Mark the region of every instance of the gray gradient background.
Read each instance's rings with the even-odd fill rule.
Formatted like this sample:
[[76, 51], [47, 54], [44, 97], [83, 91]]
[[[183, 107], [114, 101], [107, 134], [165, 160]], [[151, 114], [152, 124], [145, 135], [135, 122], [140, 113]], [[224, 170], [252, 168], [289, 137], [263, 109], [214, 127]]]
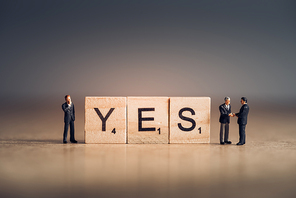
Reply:
[[[296, 55], [296, 1], [274, 0], [238, 1], [194, 1], [158, 0], [140, 1], [122, 0], [90, 1], [0, 0], [0, 160], [0, 195], [6, 197], [79, 197], [84, 195], [110, 197], [193, 197], [199, 193], [203, 197], [279, 197], [294, 197], [296, 177], [296, 134], [295, 115]], [[81, 144], [84, 140], [84, 96], [208, 96], [212, 99], [211, 122], [211, 145], [106, 145], [72, 144], [62, 145], [63, 117], [61, 106], [65, 94], [70, 94], [76, 107], [75, 136]], [[225, 147], [219, 145], [218, 107], [226, 96], [230, 96], [233, 112], [237, 112], [241, 106], [239, 102], [241, 96], [247, 96], [250, 108], [249, 122], [247, 126], [247, 145], [239, 148], [233, 145]], [[230, 129], [230, 138], [235, 144], [238, 140], [238, 126], [232, 117]], [[127, 187], [122, 187], [122, 179], [126, 180]], [[122, 188], [124, 192], [114, 190], [115, 187]], [[125, 164], [126, 169], [122, 170], [120, 164]]]
[[135, 95], [196, 96], [238, 96], [245, 95], [250, 98], [259, 98], [264, 100], [268, 97], [296, 98], [294, 87], [296, 83], [295, 73], [296, 49], [296, 1], [174, 1], [130, 1], [58, 1], [1, 1], [0, 6], [1, 71], [0, 75], [1, 96], [16, 96], [27, 97], [72, 94], [74, 98], [90, 95], [120, 95], [124, 96]]
[[[84, 103], [84, 96], [208, 96], [212, 98], [212, 133], [213, 141], [217, 140], [215, 128], [218, 123], [218, 105], [222, 103], [224, 96], [231, 96], [233, 111], [237, 112], [240, 107], [240, 96], [247, 96], [254, 116], [256, 109], [264, 111], [269, 110], [284, 114], [295, 110], [294, 101], [296, 97], [295, 87], [296, 37], [296, 1], [141, 1], [42, 1], [0, 1], [0, 57], [1, 115], [1, 138], [41, 138], [60, 139], [63, 116], [60, 106], [64, 101], [64, 95], [70, 94], [76, 107], [77, 117], [76, 125], [77, 137], [83, 141]], [[19, 133], [24, 127], [31, 132]], [[42, 131], [57, 127], [47, 134]], [[34, 116], [40, 116], [41, 121], [37, 122]], [[9, 121], [18, 120], [12, 126]], [[257, 123], [262, 119], [253, 118]]]

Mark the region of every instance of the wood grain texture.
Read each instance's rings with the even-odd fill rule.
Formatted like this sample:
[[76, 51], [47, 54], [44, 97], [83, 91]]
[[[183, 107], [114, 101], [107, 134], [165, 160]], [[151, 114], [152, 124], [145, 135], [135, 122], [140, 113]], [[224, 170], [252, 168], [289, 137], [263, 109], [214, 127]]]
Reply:
[[[85, 100], [85, 143], [126, 143], [126, 97], [86, 97]], [[105, 123], [105, 127], [102, 126], [103, 122], [99, 115], [100, 112], [102, 117], [106, 119]], [[109, 118], [106, 117], [109, 112]]]
[[[170, 100], [170, 143], [210, 143], [210, 115], [211, 99], [208, 97], [171, 97]], [[186, 117], [185, 119], [181, 119], [179, 115]]]
[[[163, 143], [168, 144], [169, 129], [168, 120], [169, 97], [128, 97], [128, 111], [127, 109], [128, 115], [128, 143], [155, 143], [155, 144], [159, 143]], [[149, 128], [155, 129], [152, 131], [139, 131], [139, 116], [140, 116], [144, 119], [142, 122], [142, 128], [145, 130]], [[145, 120], [145, 119], [149, 118], [154, 119], [149, 121]], [[139, 108], [142, 113], [139, 114]], [[148, 112], [147, 108], [150, 109]]]

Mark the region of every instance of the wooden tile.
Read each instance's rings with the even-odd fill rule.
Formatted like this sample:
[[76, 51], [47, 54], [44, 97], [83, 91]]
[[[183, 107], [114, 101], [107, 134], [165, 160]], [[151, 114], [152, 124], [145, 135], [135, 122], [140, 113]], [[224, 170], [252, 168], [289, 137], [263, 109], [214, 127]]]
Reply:
[[170, 97], [170, 137], [169, 143], [210, 143], [210, 107], [211, 99], [208, 97]]
[[126, 143], [126, 97], [86, 97], [85, 100], [85, 143]]
[[167, 97], [128, 97], [128, 129], [128, 133], [127, 137], [128, 139], [128, 143], [168, 143], [168, 135], [169, 130], [168, 125], [168, 114], [169, 102], [168, 104], [169, 98]]

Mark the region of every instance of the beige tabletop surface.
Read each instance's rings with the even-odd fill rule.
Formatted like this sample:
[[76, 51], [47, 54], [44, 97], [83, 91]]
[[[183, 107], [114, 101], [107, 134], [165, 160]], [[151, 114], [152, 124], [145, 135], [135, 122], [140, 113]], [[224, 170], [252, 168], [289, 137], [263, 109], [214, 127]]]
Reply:
[[[238, 128], [235, 117], [231, 119], [230, 134], [231, 145], [219, 145], [218, 102], [213, 101], [211, 115], [211, 144], [84, 144], [84, 109], [83, 102], [74, 102], [76, 109], [75, 134], [79, 144], [62, 144], [63, 122], [63, 115], [60, 104], [50, 103], [44, 106], [40, 103], [9, 104], [2, 108], [0, 122], [1, 126], [0, 139], [0, 197], [162, 197], [283, 197], [294, 197], [296, 193], [296, 121], [295, 107], [283, 104], [275, 107], [270, 104], [250, 104], [249, 122], [246, 129], [247, 138], [245, 146], [235, 146], [238, 141]], [[232, 103], [233, 112], [238, 112], [241, 105]]]

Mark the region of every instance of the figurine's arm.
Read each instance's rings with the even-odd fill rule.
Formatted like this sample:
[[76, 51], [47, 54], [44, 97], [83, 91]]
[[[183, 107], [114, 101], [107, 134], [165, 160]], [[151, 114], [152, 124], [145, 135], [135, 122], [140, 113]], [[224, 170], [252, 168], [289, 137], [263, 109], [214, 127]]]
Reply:
[[73, 118], [75, 121], [75, 111], [74, 104], [72, 102], [73, 108]]
[[220, 105], [219, 108], [220, 114], [225, 116], [226, 114], [227, 116], [227, 111], [226, 113], [225, 109], [223, 109]]
[[247, 115], [247, 106], [245, 106], [241, 108], [239, 113], [234, 114], [238, 117], [243, 117], [246, 113]]
[[228, 112], [223, 108], [221, 107], [223, 106], [219, 106], [219, 110], [221, 114], [221, 115], [226, 117], [227, 116], [231, 116], [231, 112], [229, 115]]
[[63, 111], [65, 112], [70, 110], [70, 108], [67, 104], [63, 104], [62, 107]]
[[234, 117], [234, 115], [231, 110], [231, 106], [230, 105], [229, 112], [230, 112], [229, 115], [230, 117]]

